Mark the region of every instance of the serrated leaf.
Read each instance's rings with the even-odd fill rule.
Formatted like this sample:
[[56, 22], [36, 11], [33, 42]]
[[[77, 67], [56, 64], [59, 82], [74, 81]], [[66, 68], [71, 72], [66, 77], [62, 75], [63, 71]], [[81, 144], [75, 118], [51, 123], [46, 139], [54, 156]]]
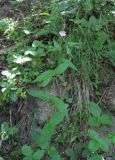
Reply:
[[44, 150], [38, 150], [33, 154], [32, 159], [35, 160], [41, 160], [41, 159], [44, 155]]
[[96, 127], [100, 126], [101, 123], [99, 119], [95, 117], [89, 117], [88, 122], [89, 125], [92, 126], [96, 126]]
[[27, 157], [32, 156], [32, 151], [30, 146], [26, 145], [25, 144], [22, 148], [22, 154]]
[[99, 139], [100, 148], [104, 151], [107, 152], [109, 151], [109, 144], [107, 140], [105, 139]]
[[88, 131], [88, 135], [91, 136], [89, 137], [97, 141], [99, 140], [99, 136], [98, 133], [94, 130], [89, 129]]
[[91, 102], [88, 107], [89, 112], [94, 116], [96, 117], [100, 117], [101, 111], [102, 113], [100, 106], [99, 108], [98, 104]]
[[91, 152], [96, 152], [100, 147], [99, 143], [98, 142], [94, 140], [90, 140], [89, 143], [88, 147]]
[[105, 114], [103, 114], [100, 118], [101, 123], [107, 125], [111, 125], [112, 123], [112, 119], [109, 115]]

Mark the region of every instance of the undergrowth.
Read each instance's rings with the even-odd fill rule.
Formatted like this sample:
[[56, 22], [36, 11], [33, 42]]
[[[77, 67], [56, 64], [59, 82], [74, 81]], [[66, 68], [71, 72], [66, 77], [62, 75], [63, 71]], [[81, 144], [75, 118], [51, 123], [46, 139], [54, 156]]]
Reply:
[[[14, 127], [10, 126], [12, 122], [3, 122], [1, 126], [0, 139], [0, 149], [1, 159], [32, 160], [48, 159], [44, 157], [49, 157], [49, 159], [54, 160], [70, 159], [73, 160], [103, 160], [108, 158], [105, 156], [111, 152], [111, 148], [115, 146], [115, 133], [108, 132], [106, 135], [102, 136], [100, 132], [100, 127], [112, 125], [112, 117], [109, 113], [105, 114], [102, 108], [98, 105], [98, 101], [101, 95], [99, 89], [101, 82], [99, 75], [99, 72], [103, 63], [107, 62], [111, 64], [113, 68], [115, 67], [114, 38], [114, 32], [113, 34], [114, 24], [113, 19], [115, 15], [113, 10], [114, 6], [114, 1], [98, 0], [99, 1], [91, 0], [70, 0], [58, 1], [46, 1], [33, 5], [29, 14], [24, 17], [18, 22], [13, 19], [6, 19], [0, 20], [0, 33], [2, 37], [5, 37], [6, 41], [10, 42], [11, 46], [5, 49], [0, 49], [0, 67], [1, 73], [0, 84], [1, 88], [0, 97], [0, 110], [3, 111], [5, 106], [5, 110], [8, 110], [8, 106], [11, 105], [26, 101], [31, 96], [51, 103], [56, 109], [56, 110], [43, 127], [41, 133], [33, 132], [32, 135], [33, 144], [25, 144], [19, 140], [21, 127], [18, 131], [18, 123], [13, 122]], [[59, 95], [55, 96], [45, 92], [43, 92], [43, 88], [46, 88], [56, 84], [57, 80], [66, 91], [61, 97]], [[19, 147], [7, 155], [5, 155], [1, 152], [6, 149], [2, 147], [6, 141], [11, 142], [14, 136], [19, 142], [12, 142]], [[13, 5], [19, 9], [25, 4], [22, 2], [12, 1]], [[109, 159], [109, 160], [113, 160], [115, 156], [113, 153]], [[36, 89], [31, 88], [34, 85]]]

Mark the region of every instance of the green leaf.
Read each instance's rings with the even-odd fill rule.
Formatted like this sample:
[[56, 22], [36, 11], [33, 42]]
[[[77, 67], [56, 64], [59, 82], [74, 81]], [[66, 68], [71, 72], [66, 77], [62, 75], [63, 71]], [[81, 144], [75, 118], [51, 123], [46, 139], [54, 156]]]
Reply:
[[31, 136], [34, 143], [38, 145], [39, 147], [40, 143], [39, 145], [40, 134], [38, 133], [32, 132]]
[[115, 133], [110, 133], [108, 136], [109, 141], [110, 141], [115, 144]]
[[56, 108], [59, 111], [56, 113], [54, 113], [48, 122], [43, 128], [41, 132], [41, 134], [37, 135], [38, 134], [33, 134], [32, 136], [34, 140], [42, 149], [44, 149], [48, 148], [51, 138], [55, 131], [56, 125], [57, 125], [62, 121], [65, 116], [68, 118], [69, 116], [68, 117], [67, 105], [60, 99], [58, 97], [52, 96], [47, 93], [41, 92], [42, 91], [31, 90], [26, 91], [32, 96], [38, 98], [42, 98], [40, 99], [47, 100], [49, 102], [53, 103], [53, 104]]
[[103, 114], [100, 118], [101, 123], [107, 125], [111, 125], [112, 123], [112, 119], [109, 115], [105, 114]]
[[89, 116], [88, 123], [90, 126], [95, 126], [97, 127], [100, 126], [101, 123], [99, 119], [100, 118], [90, 117]]
[[44, 155], [44, 150], [37, 150], [33, 155], [33, 157], [32, 155], [33, 160], [41, 160], [41, 159]]
[[100, 147], [99, 143], [98, 142], [94, 140], [90, 140], [88, 146], [89, 150], [92, 152], [96, 152]]
[[34, 48], [41, 47], [43, 45], [42, 42], [35, 40], [34, 40], [32, 44], [33, 49]]
[[9, 127], [9, 134], [11, 134], [12, 135], [17, 133], [18, 131], [19, 130], [15, 127], [11, 127], [10, 129]]
[[55, 129], [56, 126], [53, 124], [49, 122], [44, 126], [44, 129], [43, 127], [42, 131], [39, 138], [39, 144], [42, 149], [44, 149], [48, 148], [50, 141], [51, 138], [54, 133]]
[[53, 79], [54, 73], [52, 70], [47, 70], [49, 71], [44, 72], [34, 80], [34, 83], [38, 82], [42, 82], [43, 87], [44, 86], [48, 85], [51, 80]]
[[43, 100], [50, 101], [51, 101], [51, 97], [53, 97], [47, 93], [44, 93], [44, 92], [32, 89], [28, 89], [30, 90], [27, 90], [28, 94], [36, 98], [39, 98]]
[[107, 152], [109, 151], [109, 142], [105, 139], [99, 139], [100, 148], [104, 151]]
[[104, 160], [103, 156], [99, 155], [100, 154], [96, 154], [92, 156], [91, 156], [89, 160]]
[[54, 105], [58, 110], [59, 112], [65, 115], [68, 120], [69, 120], [69, 117], [67, 108], [67, 104], [66, 104], [59, 98], [55, 97], [51, 97], [51, 100]]
[[4, 31], [8, 25], [8, 23], [4, 20], [0, 20], [0, 31]]
[[93, 5], [91, 0], [87, 0], [84, 2], [84, 6], [85, 10], [89, 11], [93, 9]]
[[27, 157], [32, 156], [32, 151], [30, 146], [26, 145], [25, 144], [22, 148], [22, 154], [26, 156]]
[[68, 67], [69, 67], [67, 63], [62, 63], [64, 64], [60, 64], [54, 71], [55, 75], [61, 74], [65, 72]]
[[1, 126], [2, 133], [3, 132], [8, 132], [9, 130], [9, 126], [8, 122], [3, 122]]
[[89, 129], [88, 132], [88, 134], [90, 137], [91, 138], [94, 140], [98, 141], [99, 140], [99, 136], [97, 132], [94, 130]]
[[73, 160], [75, 156], [76, 157], [78, 156], [76, 155], [74, 150], [71, 148], [67, 148], [65, 151], [65, 152], [67, 156], [72, 158]]
[[100, 117], [101, 111], [102, 113], [100, 106], [99, 108], [98, 104], [91, 102], [89, 106], [88, 107], [89, 112], [94, 116], [96, 117]]
[[48, 153], [51, 158], [51, 160], [63, 160], [60, 156], [55, 148], [56, 147], [51, 147], [48, 149]]

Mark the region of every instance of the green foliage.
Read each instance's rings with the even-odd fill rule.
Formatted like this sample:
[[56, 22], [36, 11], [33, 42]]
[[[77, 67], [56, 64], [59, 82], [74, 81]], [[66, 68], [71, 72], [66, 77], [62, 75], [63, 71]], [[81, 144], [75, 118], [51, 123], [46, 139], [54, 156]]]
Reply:
[[44, 72], [33, 81], [36, 82], [42, 82], [42, 86], [44, 87], [49, 84], [49, 83], [53, 78], [54, 77], [65, 72], [68, 67], [72, 68], [72, 69], [76, 70], [76, 67], [69, 61], [65, 59], [64, 59], [62, 64], [61, 64], [56, 68], [53, 70], [49, 70], [45, 72]]
[[33, 153], [33, 151], [32, 151], [30, 146], [24, 145], [22, 148], [22, 154], [26, 157], [22, 159], [25, 160], [41, 160], [41, 159], [44, 155], [44, 151], [42, 150], [37, 150], [37, 151]]
[[5, 31], [6, 27], [7, 29], [8, 24], [6, 20], [0, 20], [0, 31]]
[[88, 108], [88, 109], [91, 114], [91, 115], [88, 119], [88, 124], [91, 126], [96, 126], [97, 127], [101, 125], [111, 125], [112, 124], [112, 120], [111, 116], [110, 116], [106, 114], [102, 114], [102, 111], [100, 107], [96, 104], [91, 102]]
[[[46, 153], [48, 154], [51, 160], [63, 160], [61, 151], [61, 155], [52, 144], [52, 137], [55, 145], [62, 145], [66, 152], [62, 154], [68, 157], [72, 160], [80, 159], [97, 160], [103, 160], [104, 158], [102, 154], [105, 152], [109, 152], [109, 144], [115, 145], [115, 137], [114, 133], [109, 133], [105, 138], [100, 136], [99, 131], [99, 127], [112, 124], [112, 119], [109, 114], [105, 114], [97, 103], [92, 102], [88, 105], [87, 112], [85, 103], [89, 99], [86, 99], [87, 95], [84, 95], [85, 85], [92, 91], [93, 89], [97, 102], [100, 97], [99, 89], [100, 85], [100, 79], [99, 70], [103, 62], [108, 64], [108, 60], [112, 66], [115, 66], [114, 41], [113, 42], [114, 36], [113, 29], [114, 25], [113, 21], [114, 15], [112, 12], [114, 9], [114, 1], [99, 1], [89, 0], [85, 1], [79, 0], [69, 0], [61, 1], [57, 0], [52, 2], [46, 1], [40, 2], [27, 11], [28, 15], [24, 13], [22, 20], [18, 23], [14, 21], [15, 18], [11, 20], [5, 20], [7, 19], [0, 20], [0, 33], [11, 45], [15, 45], [7, 50], [7, 44], [5, 53], [0, 51], [1, 60], [0, 58], [0, 71], [1, 75], [0, 80], [0, 85], [1, 89], [0, 94], [0, 106], [3, 110], [4, 103], [17, 104], [21, 101], [25, 100], [28, 96], [28, 94], [35, 98], [38, 98], [49, 103], [55, 107], [56, 111], [49, 119], [43, 127], [41, 132], [39, 134], [35, 132], [32, 133], [32, 139], [38, 147], [36, 148], [25, 145], [22, 148], [23, 160], [35, 160], [42, 159]], [[55, 83], [58, 79], [62, 84], [64, 92], [62, 99], [39, 90], [27, 89], [29, 86], [38, 85], [38, 88], [48, 86], [48, 87], [52, 86], [52, 82]], [[10, 135], [16, 134], [17, 130], [15, 127], [9, 127], [8, 123], [4, 122], [1, 126], [0, 136], [2, 141], [8, 139]], [[20, 0], [11, 0], [12, 4], [17, 7], [16, 11], [22, 12], [27, 7], [24, 1]], [[77, 104], [80, 98], [82, 110]], [[60, 31], [66, 32], [64, 36], [60, 34]], [[78, 81], [81, 86], [76, 86]]]
[[103, 160], [104, 158], [100, 155], [96, 154], [96, 155], [91, 156], [89, 160]]
[[17, 133], [18, 131], [19, 130], [15, 127], [10, 127], [8, 123], [9, 122], [3, 122], [1, 125], [0, 139], [3, 141], [8, 139], [10, 135], [13, 135]]
[[[52, 115], [50, 119], [45, 125], [42, 130], [40, 134], [33, 133], [32, 136], [33, 142], [34, 140], [36, 144], [42, 148], [40, 149], [46, 149], [48, 148], [53, 134], [55, 133], [56, 127], [64, 118], [66, 116], [68, 119], [68, 115], [67, 106], [62, 100], [57, 97], [52, 96], [47, 93], [41, 92], [43, 91], [32, 90], [28, 90], [28, 92], [31, 96], [42, 99], [42, 100], [46, 100], [53, 104], [56, 107], [57, 111], [57, 112]], [[61, 160], [60, 156], [58, 154], [55, 149], [56, 148], [50, 148], [50, 150], [48, 152], [52, 159], [53, 160], [54, 158]], [[56, 153], [54, 154], [51, 153]]]
[[100, 138], [97, 132], [93, 130], [88, 130], [88, 134], [91, 139], [89, 142], [89, 146], [88, 146], [90, 151], [95, 152], [99, 149], [101, 149], [106, 152], [110, 151], [109, 150], [109, 144], [108, 140]]

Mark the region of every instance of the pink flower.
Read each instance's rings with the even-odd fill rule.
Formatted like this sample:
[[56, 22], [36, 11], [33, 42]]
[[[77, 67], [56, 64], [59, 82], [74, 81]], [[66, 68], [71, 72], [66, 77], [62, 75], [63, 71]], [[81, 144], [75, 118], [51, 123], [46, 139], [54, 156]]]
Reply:
[[60, 31], [59, 33], [61, 37], [65, 37], [66, 35], [66, 31]]

